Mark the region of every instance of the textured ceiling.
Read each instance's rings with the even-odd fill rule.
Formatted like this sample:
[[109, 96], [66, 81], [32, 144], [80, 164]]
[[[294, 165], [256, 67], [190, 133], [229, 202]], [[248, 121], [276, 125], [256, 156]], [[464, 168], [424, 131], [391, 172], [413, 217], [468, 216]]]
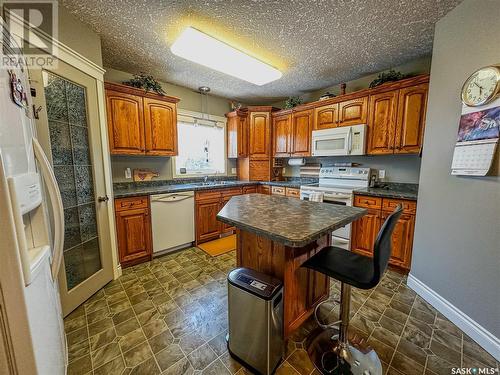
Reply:
[[[256, 0], [251, 1], [235, 0], [134, 1], [130, 0], [61, 0], [62, 5], [101, 35], [104, 65], [133, 73], [143, 71], [165, 81], [195, 89], [203, 84], [211, 87], [213, 94], [251, 103], [271, 102], [286, 97], [316, 90], [392, 67], [431, 53], [434, 24], [462, 0], [345, 0], [317, 1], [294, 0], [290, 1]], [[209, 69], [173, 55], [168, 48], [186, 26], [193, 26], [247, 52], [283, 71], [283, 78], [260, 87]]]

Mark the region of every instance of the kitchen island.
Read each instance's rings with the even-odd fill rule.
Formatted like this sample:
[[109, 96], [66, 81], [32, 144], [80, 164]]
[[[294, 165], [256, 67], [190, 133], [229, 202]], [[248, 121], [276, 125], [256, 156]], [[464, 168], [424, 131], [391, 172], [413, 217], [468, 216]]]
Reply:
[[323, 203], [304, 201], [286, 197], [258, 194], [234, 196], [217, 215], [218, 220], [237, 228], [237, 266], [251, 268], [282, 280], [284, 287], [284, 333], [286, 338], [309, 317], [318, 303], [328, 297], [329, 287], [329, 280], [325, 275], [300, 267], [304, 262], [324, 247], [331, 244], [331, 232], [348, 224], [366, 214], [365, 209]]

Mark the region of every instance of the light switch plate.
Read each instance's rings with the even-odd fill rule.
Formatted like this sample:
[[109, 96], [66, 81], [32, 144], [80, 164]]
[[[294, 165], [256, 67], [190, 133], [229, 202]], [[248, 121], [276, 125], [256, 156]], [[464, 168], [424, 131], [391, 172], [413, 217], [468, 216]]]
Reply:
[[231, 168], [231, 172], [232, 174], [236, 174], [237, 173], [237, 169], [235, 168]]
[[132, 177], [131, 173], [131, 169], [130, 168], [126, 168], [125, 171], [125, 178], [127, 179], [131, 179]]
[[378, 171], [378, 175], [379, 179], [384, 179], [386, 174], [385, 172], [387, 172], [383, 169], [382, 169]]

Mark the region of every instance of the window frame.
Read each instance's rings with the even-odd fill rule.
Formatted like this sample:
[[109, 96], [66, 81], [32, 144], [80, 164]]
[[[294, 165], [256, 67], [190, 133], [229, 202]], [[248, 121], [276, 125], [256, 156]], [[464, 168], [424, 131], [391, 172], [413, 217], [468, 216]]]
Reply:
[[[175, 179], [188, 178], [192, 178], [208, 176], [229, 176], [228, 171], [229, 165], [227, 155], [227, 119], [224, 117], [212, 115], [208, 115], [201, 113], [197, 112], [178, 109], [177, 116], [177, 122], [176, 126], [178, 126], [180, 122], [187, 122], [180, 119], [188, 117], [200, 119], [205, 118], [206, 120], [213, 121], [218, 123], [222, 123], [222, 129], [224, 138], [223, 142], [224, 164], [225, 173], [208, 173], [204, 172], [194, 173], [178, 174], [176, 167], [176, 158], [179, 156], [173, 156], [171, 160], [172, 172], [172, 177]], [[192, 126], [194, 126], [194, 119]], [[207, 126], [205, 125], [198, 125], [201, 126]]]

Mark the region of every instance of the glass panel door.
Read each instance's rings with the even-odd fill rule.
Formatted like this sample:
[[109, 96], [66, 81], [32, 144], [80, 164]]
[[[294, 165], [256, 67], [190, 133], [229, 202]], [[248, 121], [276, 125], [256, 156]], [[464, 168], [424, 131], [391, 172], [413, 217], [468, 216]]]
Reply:
[[48, 125], [53, 165], [54, 172], [62, 195], [64, 210], [65, 225], [64, 248], [64, 261], [68, 291], [101, 269], [101, 263], [97, 227], [93, 176], [89, 148], [87, 116], [86, 95], [84, 87], [78, 85], [55, 74], [48, 72], [43, 72], [44, 90], [47, 108]]
[[103, 159], [102, 134], [106, 126], [99, 115], [98, 85], [102, 83], [60, 60], [56, 70], [51, 71], [30, 71], [31, 86], [37, 91], [34, 100], [35, 107], [40, 109], [36, 123], [37, 136], [49, 159], [52, 163], [63, 201], [65, 225], [63, 265], [59, 277], [61, 304], [65, 316], [84, 302], [113, 278], [113, 251], [110, 226], [110, 218], [112, 211], [107, 200], [97, 199], [106, 196], [105, 172], [107, 163]]

